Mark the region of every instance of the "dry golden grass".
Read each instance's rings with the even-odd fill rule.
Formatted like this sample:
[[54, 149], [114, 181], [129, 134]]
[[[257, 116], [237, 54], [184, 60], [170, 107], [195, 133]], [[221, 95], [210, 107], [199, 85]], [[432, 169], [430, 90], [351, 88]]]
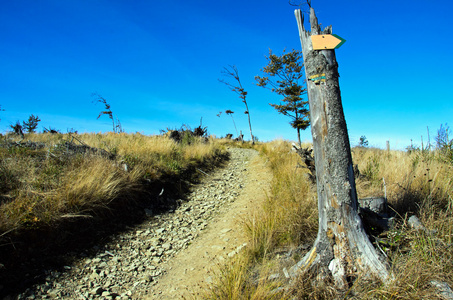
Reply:
[[[453, 164], [436, 152], [419, 152], [386, 151], [377, 149], [355, 148], [353, 152], [353, 162], [358, 165], [362, 175], [356, 181], [359, 198], [385, 195], [398, 214], [397, 226], [390, 231], [383, 233], [382, 238], [388, 241], [384, 247], [391, 263], [394, 280], [385, 284], [359, 278], [351, 289], [346, 295], [338, 295], [331, 283], [325, 282], [312, 286], [313, 278], [300, 277], [293, 295], [298, 299], [332, 299], [338, 297], [348, 299], [441, 299], [439, 292], [433, 285], [433, 281], [444, 282], [453, 287], [453, 181]], [[291, 151], [289, 143], [282, 141], [276, 141], [258, 146], [261, 152], [268, 160], [274, 175], [271, 194], [263, 205], [256, 209], [254, 216], [246, 222], [246, 231], [249, 235], [248, 250], [239, 258], [223, 268], [207, 299], [278, 299], [284, 295], [271, 292], [277, 286], [284, 284], [278, 281], [258, 280], [266, 277], [269, 271], [268, 265], [278, 266], [270, 269], [276, 273], [282, 271], [275, 251], [301, 244], [312, 243], [316, 235], [318, 217], [315, 187], [309, 185], [305, 176], [305, 169], [295, 168], [301, 160]], [[417, 231], [407, 226], [407, 218], [414, 214], [418, 216], [428, 231]]]
[[256, 264], [251, 255], [244, 254], [236, 256], [225, 264], [219, 267], [217, 273], [213, 273], [214, 281], [210, 289], [206, 291], [204, 295], [202, 295], [203, 299], [251, 299], [255, 300], [262, 299], [277, 299], [281, 300], [290, 298], [281, 291], [276, 290], [282, 286], [282, 283], [278, 281], [272, 281], [266, 280], [272, 271], [276, 269], [275, 266], [270, 266], [262, 262], [258, 271], [250, 269]]
[[[35, 150], [17, 147], [0, 147], [0, 235], [13, 230], [50, 226], [63, 218], [87, 216], [94, 210], [102, 208], [108, 209], [110, 203], [118, 198], [128, 201], [133, 201], [135, 196], [143, 187], [142, 180], [157, 180], [164, 176], [178, 176], [189, 169], [205, 165], [208, 166], [226, 154], [222, 146], [212, 139], [207, 142], [194, 139], [191, 144], [178, 144], [164, 136], [147, 136], [139, 134], [106, 134], [65, 135], [61, 134], [28, 134], [26, 140], [45, 143], [46, 147]], [[113, 160], [103, 156], [83, 153], [68, 154], [64, 142], [72, 142], [78, 145], [84, 144], [105, 150], [117, 156]], [[127, 170], [123, 167], [127, 164]]]
[[286, 247], [294, 245], [298, 245], [301, 241], [312, 239], [317, 231], [317, 206], [312, 188], [308, 182], [306, 169], [297, 167], [300, 159], [296, 153], [291, 150], [291, 145], [283, 141], [276, 141], [262, 145], [260, 150], [267, 159], [273, 174], [273, 180], [271, 184], [271, 193], [262, 206], [255, 210], [254, 215], [246, 224], [246, 230], [249, 235], [252, 247], [257, 257], [264, 257], [278, 247]]
[[[399, 151], [387, 151], [375, 149], [363, 149], [355, 148], [353, 156], [361, 171], [372, 170], [372, 172], [365, 172], [365, 177], [358, 180], [358, 191], [360, 195], [384, 195], [386, 190], [388, 199], [400, 216], [398, 226], [385, 234], [394, 246], [388, 254], [392, 264], [392, 268], [395, 280], [383, 286], [375, 287], [369, 284], [356, 285], [361, 292], [357, 298], [376, 299], [439, 299], [439, 291], [434, 288], [431, 282], [435, 280], [444, 282], [453, 287], [453, 253], [452, 242], [453, 220], [452, 200], [453, 190], [453, 165], [451, 161], [447, 161], [439, 152], [428, 152], [414, 151], [410, 153]], [[407, 218], [412, 215], [417, 215], [429, 232], [413, 230], [407, 224]], [[383, 177], [386, 183], [384, 188]]]
[[[113, 199], [126, 195], [138, 188], [143, 178], [156, 179], [165, 174], [178, 174], [198, 164], [211, 161], [221, 154], [223, 147], [251, 147], [251, 145], [225, 140], [180, 145], [164, 137], [149, 137], [139, 134], [83, 134], [76, 137], [92, 147], [102, 148], [120, 156], [115, 162], [99, 156], [77, 155], [70, 160], [58, 159], [59, 153], [54, 146], [68, 139], [67, 135], [30, 135], [29, 139], [45, 141], [50, 146], [36, 151], [0, 148], [0, 176], [1, 181], [0, 234], [12, 229], [39, 226], [68, 216], [84, 214], [97, 207], [107, 206]], [[395, 279], [387, 284], [366, 281], [358, 279], [345, 298], [358, 299], [438, 299], [440, 294], [432, 284], [433, 279], [453, 286], [453, 164], [439, 153], [414, 151], [410, 153], [375, 149], [353, 148], [353, 162], [358, 165], [362, 176], [356, 180], [359, 197], [386, 196], [398, 214], [398, 225], [381, 237], [389, 242], [382, 247], [386, 249]], [[256, 208], [253, 216], [244, 223], [249, 240], [247, 250], [221, 268], [212, 288], [205, 297], [211, 299], [282, 299], [283, 295], [275, 291], [283, 282], [267, 280], [268, 275], [274, 272], [281, 272], [277, 252], [303, 244], [312, 244], [317, 232], [317, 198], [315, 188], [308, 183], [305, 169], [297, 167], [301, 159], [292, 151], [289, 143], [280, 140], [255, 146], [267, 160], [273, 174], [271, 193], [261, 207]], [[302, 278], [296, 297], [303, 299], [328, 299], [334, 297], [335, 293], [329, 283], [312, 288], [309, 278]], [[415, 213], [427, 228], [427, 232], [414, 230], [408, 227], [407, 218]], [[125, 161], [130, 168], [126, 172], [121, 165]]]
[[255, 208], [253, 214], [245, 222], [245, 228], [248, 238], [246, 251], [240, 253], [236, 259], [221, 267], [216, 280], [206, 297], [208, 299], [290, 299], [283, 292], [275, 290], [284, 283], [278, 280], [268, 280], [269, 275], [281, 272], [281, 265], [279, 259], [275, 255], [275, 250], [289, 249], [305, 242], [313, 242], [317, 231], [317, 209], [316, 198], [307, 178], [306, 169], [297, 167], [300, 159], [296, 153], [291, 150], [291, 143], [278, 140], [270, 143], [260, 144], [255, 147], [268, 162], [273, 174], [270, 194], [261, 206]]

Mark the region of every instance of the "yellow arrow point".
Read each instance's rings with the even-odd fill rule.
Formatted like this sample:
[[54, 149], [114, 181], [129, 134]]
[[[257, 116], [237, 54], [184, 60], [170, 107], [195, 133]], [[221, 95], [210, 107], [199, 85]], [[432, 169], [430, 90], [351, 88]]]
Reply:
[[345, 40], [340, 37], [336, 35], [313, 35], [312, 37], [311, 35], [313, 50], [318, 50], [335, 49], [341, 46], [345, 41]]

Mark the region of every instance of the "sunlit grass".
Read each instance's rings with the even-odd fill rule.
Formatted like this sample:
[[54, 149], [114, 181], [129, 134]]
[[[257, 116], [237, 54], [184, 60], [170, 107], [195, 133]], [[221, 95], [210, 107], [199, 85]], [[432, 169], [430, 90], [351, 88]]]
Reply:
[[[345, 298], [354, 299], [438, 299], [440, 291], [434, 287], [433, 282], [442, 282], [453, 286], [453, 198], [453, 163], [434, 151], [428, 152], [414, 151], [410, 153], [399, 151], [387, 151], [369, 148], [353, 148], [353, 163], [358, 165], [361, 175], [356, 181], [359, 198], [374, 196], [386, 196], [397, 214], [397, 225], [388, 232], [384, 232], [381, 238], [388, 240], [387, 256], [391, 263], [394, 280], [385, 284], [359, 277]], [[300, 158], [292, 151], [289, 143], [282, 141], [276, 141], [258, 146], [272, 171], [274, 177], [271, 186], [271, 193], [263, 203], [256, 208], [253, 215], [247, 220], [245, 228], [249, 240], [247, 250], [242, 253], [242, 257], [235, 260], [224, 266], [207, 299], [279, 299], [286, 296], [277, 292], [276, 287], [283, 284], [280, 280], [267, 280], [265, 274], [270, 271], [281, 274], [282, 268], [278, 253], [282, 249], [291, 249], [300, 244], [312, 244], [316, 235], [318, 221], [316, 187], [309, 184], [305, 174], [306, 170], [296, 167], [300, 162]], [[329, 299], [339, 296], [333, 286], [327, 282], [314, 286], [309, 283], [315, 278], [299, 278], [292, 295], [302, 299]], [[416, 231], [408, 226], [407, 219], [412, 215], [417, 215], [428, 231]], [[295, 257], [294, 262], [301, 258]], [[275, 266], [269, 270], [269, 265]]]
[[[376, 149], [363, 149], [355, 148], [354, 153], [354, 161], [359, 164], [360, 171], [372, 168], [373, 172], [358, 180], [358, 191], [361, 196], [372, 195], [387, 196], [389, 202], [397, 212], [399, 217], [398, 225], [387, 233], [387, 237], [394, 245], [388, 254], [392, 264], [392, 268], [395, 280], [385, 285], [373, 288], [368, 283], [357, 287], [363, 291], [359, 294], [364, 298], [395, 299], [434, 299], [439, 298], [439, 291], [433, 286], [432, 281], [444, 282], [452, 286], [453, 282], [453, 264], [451, 263], [453, 256], [452, 238], [453, 224], [452, 196], [453, 192], [453, 165], [451, 161], [446, 161], [438, 151], [414, 151], [410, 153], [399, 151], [387, 151]], [[417, 215], [428, 231], [419, 231], [409, 228], [407, 221], [410, 215]]]
[[312, 242], [316, 236], [317, 228], [317, 208], [315, 192], [308, 182], [306, 169], [298, 167], [300, 159], [296, 153], [291, 150], [291, 144], [284, 141], [279, 140], [263, 144], [256, 146], [272, 172], [271, 192], [262, 203], [257, 203], [252, 215], [245, 222], [244, 229], [248, 238], [247, 248], [239, 257], [221, 268], [216, 281], [206, 298], [213, 299], [287, 299], [291, 298], [276, 288], [283, 285], [282, 280], [270, 280], [269, 275], [278, 273], [282, 276], [281, 264], [275, 254], [275, 250], [288, 250], [303, 243]]
[[[6, 148], [0, 147], [0, 174], [1, 184], [0, 230], [2, 234], [11, 230], [49, 226], [64, 218], [89, 216], [90, 212], [100, 207], [108, 209], [109, 204], [117, 198], [128, 197], [133, 201], [134, 192], [141, 189], [143, 180], [156, 180], [164, 176], [181, 174], [190, 169], [209, 164], [225, 153], [223, 149], [227, 147], [253, 147], [260, 152], [273, 174], [270, 192], [264, 201], [256, 206], [252, 214], [245, 222], [244, 230], [248, 237], [247, 248], [224, 266], [220, 267], [212, 288], [205, 296], [211, 299], [280, 299], [287, 297], [277, 288], [285, 284], [280, 279], [269, 280], [269, 275], [281, 272], [282, 265], [278, 253], [291, 250], [300, 245], [311, 245], [316, 237], [318, 217], [316, 187], [310, 184], [305, 169], [297, 166], [302, 162], [288, 142], [280, 141], [255, 145], [227, 140], [196, 141], [189, 144], [179, 144], [163, 136], [147, 136], [138, 134], [77, 134], [74, 139], [70, 135], [48, 134], [27, 135], [27, 139], [45, 142], [46, 147], [35, 150], [14, 147]], [[395, 279], [386, 284], [358, 279], [347, 297], [355, 299], [435, 299], [439, 293], [432, 281], [443, 282], [453, 286], [453, 198], [453, 164], [438, 152], [418, 151], [406, 152], [354, 147], [352, 151], [354, 164], [358, 165], [361, 174], [356, 180], [359, 198], [371, 196], [386, 196], [397, 214], [397, 226], [380, 236], [388, 241], [386, 251]], [[82, 142], [92, 147], [101, 148], [117, 156], [114, 160], [101, 156], [84, 154], [66, 155], [62, 146], [65, 141]], [[325, 298], [335, 294], [330, 285], [318, 286], [317, 291], [311, 290], [307, 279], [302, 279], [298, 296], [302, 298]], [[428, 230], [419, 231], [409, 228], [406, 220], [415, 213]], [[292, 261], [297, 261], [303, 253], [299, 253]]]
[[[45, 143], [45, 147], [35, 150], [24, 147], [10, 146], [0, 147], [0, 176], [1, 180], [0, 193], [0, 234], [14, 230], [50, 226], [63, 218], [74, 216], [89, 216], [92, 211], [104, 208], [108, 209], [110, 203], [119, 198], [128, 201], [134, 201], [134, 197], [145, 188], [143, 181], [151, 182], [160, 179], [164, 176], [180, 176], [180, 174], [198, 166], [214, 164], [226, 156], [226, 151], [214, 140], [195, 140], [190, 144], [179, 144], [164, 136], [147, 136], [140, 134], [108, 134], [83, 134], [79, 135], [57, 134], [27, 134], [26, 140]], [[67, 149], [67, 143], [103, 149], [114, 155], [114, 159], [91, 153], [73, 153]]]

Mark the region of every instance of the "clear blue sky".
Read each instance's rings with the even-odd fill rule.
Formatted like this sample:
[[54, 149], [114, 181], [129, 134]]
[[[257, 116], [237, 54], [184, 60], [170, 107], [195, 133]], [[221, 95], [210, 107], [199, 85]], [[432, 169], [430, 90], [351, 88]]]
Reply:
[[[27, 119], [30, 114], [38, 115], [41, 120], [39, 131], [45, 126], [65, 131], [70, 127], [82, 132], [111, 131], [111, 123], [107, 116], [96, 119], [103, 107], [92, 103], [92, 93], [96, 92], [106, 98], [127, 132], [142, 132], [146, 134], [158, 134], [160, 129], [178, 128], [183, 124], [198, 127], [201, 117], [210, 134], [219, 136], [235, 132], [231, 118], [223, 114], [220, 118], [216, 116], [220, 111], [233, 110], [237, 126], [248, 138], [248, 126], [243, 102], [219, 80], [223, 66], [236, 65], [244, 87], [249, 92], [248, 99], [254, 133], [262, 142], [278, 138], [296, 140], [296, 131], [289, 126], [289, 119], [278, 114], [268, 103], [280, 100], [269, 91], [256, 86], [254, 78], [266, 64], [265, 56], [270, 48], [279, 55], [283, 50], [301, 49], [293, 7], [285, 0], [216, 1], [148, 0], [123, 1], [115, 0], [20, 0], [4, 1], [0, 5], [0, 105], [6, 111], [0, 112], [0, 133], [9, 130], [9, 125]], [[453, 68], [451, 32], [453, 5], [452, 0], [350, 1], [312, 0], [312, 6], [316, 9], [320, 24], [333, 26], [333, 31], [348, 41], [336, 52], [339, 65], [341, 91], [351, 144], [356, 145], [361, 135], [365, 135], [372, 146], [385, 147], [385, 141], [389, 140], [392, 148], [406, 148], [412, 141], [420, 146], [421, 135], [426, 143], [428, 126], [432, 140], [441, 123], [452, 124], [453, 108], [452, 90]], [[306, 129], [301, 139], [311, 140], [311, 131]]]

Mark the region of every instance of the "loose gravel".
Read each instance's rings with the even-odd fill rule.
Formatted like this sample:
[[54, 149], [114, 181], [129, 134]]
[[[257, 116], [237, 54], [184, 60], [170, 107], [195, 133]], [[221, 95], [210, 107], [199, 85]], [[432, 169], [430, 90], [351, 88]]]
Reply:
[[[211, 219], [223, 210], [227, 209], [228, 204], [236, 200], [244, 186], [247, 165], [251, 157], [257, 153], [254, 149], [229, 149], [232, 157], [226, 167], [218, 170], [206, 177], [201, 184], [195, 186], [190, 194], [184, 199], [179, 199], [180, 206], [175, 210], [159, 215], [154, 215], [151, 209], [145, 209], [148, 219], [140, 225], [113, 237], [109, 243], [102, 245], [96, 246], [79, 254], [80, 258], [72, 265], [65, 266], [64, 271], [46, 270], [46, 278], [43, 284], [36, 285], [20, 294], [14, 299], [140, 299], [146, 296], [162, 275], [166, 273], [164, 263], [169, 261], [177, 253], [184, 250], [208, 225]], [[164, 191], [162, 197], [166, 197]]]

